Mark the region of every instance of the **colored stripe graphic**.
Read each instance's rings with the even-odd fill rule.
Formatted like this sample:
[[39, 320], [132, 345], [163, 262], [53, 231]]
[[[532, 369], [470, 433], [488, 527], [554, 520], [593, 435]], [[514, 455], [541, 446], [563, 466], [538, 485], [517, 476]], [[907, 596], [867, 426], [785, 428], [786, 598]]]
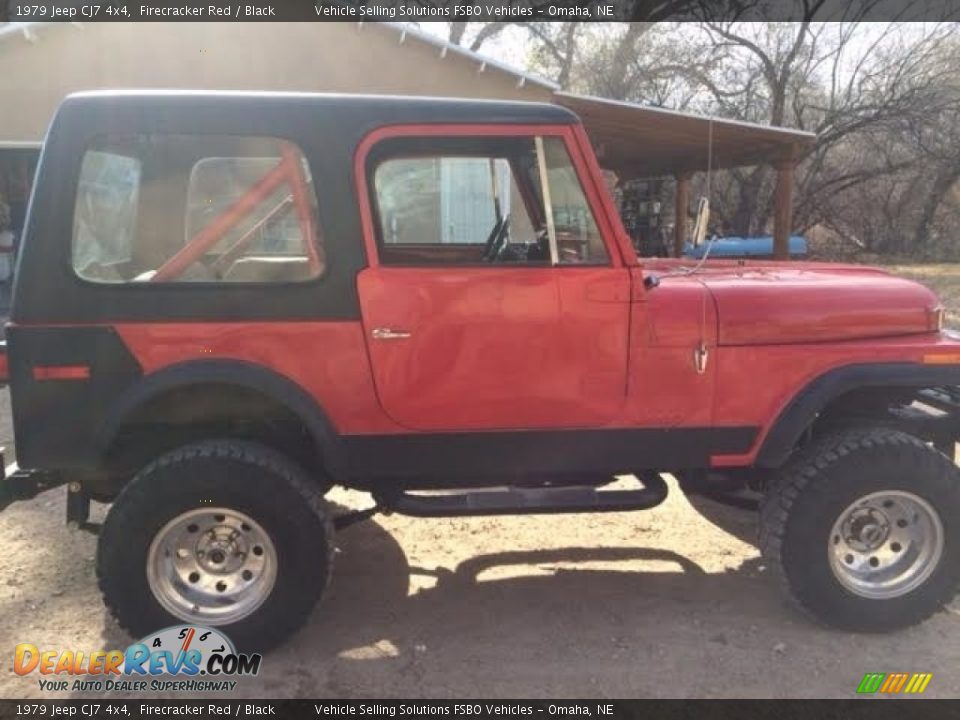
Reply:
[[909, 677], [907, 673], [890, 673], [887, 677], [880, 690], [881, 693], [888, 693], [890, 694], [899, 693]]
[[871, 694], [877, 692], [886, 675], [882, 673], [866, 673], [856, 691], [858, 693]]
[[878, 692], [886, 694], [897, 694], [901, 693], [920, 694], [925, 691], [932, 678], [932, 673], [866, 673], [855, 691], [861, 694], [873, 694]]
[[932, 673], [914, 673], [904, 692], [918, 694], [924, 692], [932, 677]]

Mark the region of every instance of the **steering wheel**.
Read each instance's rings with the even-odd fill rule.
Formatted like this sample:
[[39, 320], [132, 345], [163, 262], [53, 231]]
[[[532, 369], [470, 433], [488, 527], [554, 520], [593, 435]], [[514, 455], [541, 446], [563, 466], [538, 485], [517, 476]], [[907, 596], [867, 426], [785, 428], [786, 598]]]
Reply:
[[491, 254], [487, 262], [496, 262], [500, 257], [504, 249], [508, 247], [507, 240], [509, 235], [510, 220], [508, 214], [502, 218], [502, 223], [497, 234], [494, 239], [491, 250]]
[[546, 229], [537, 233], [535, 242], [529, 245], [527, 252], [527, 260], [537, 262], [548, 261], [550, 258], [548, 235]]
[[503, 223], [504, 223], [504, 218], [498, 218], [495, 223], [485, 243], [484, 251], [481, 256], [481, 260], [489, 262], [495, 257], [494, 248], [498, 237]]

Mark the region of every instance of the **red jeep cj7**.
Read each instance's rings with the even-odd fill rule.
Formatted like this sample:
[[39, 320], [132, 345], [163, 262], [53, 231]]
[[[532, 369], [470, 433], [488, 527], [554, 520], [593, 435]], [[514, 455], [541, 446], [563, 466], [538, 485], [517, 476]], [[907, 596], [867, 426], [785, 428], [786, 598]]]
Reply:
[[[943, 312], [931, 291], [878, 270], [838, 265], [716, 262], [638, 261], [606, 189], [586, 135], [575, 114], [551, 105], [451, 100], [275, 94], [97, 93], [72, 96], [60, 108], [46, 138], [29, 214], [7, 334], [18, 469], [2, 483], [6, 503], [67, 482], [67, 520], [88, 528], [89, 499], [113, 503], [100, 532], [97, 572], [104, 597], [120, 623], [137, 636], [178, 621], [223, 627], [241, 646], [259, 650], [286, 637], [305, 621], [328, 580], [334, 529], [383, 510], [422, 516], [626, 511], [653, 508], [668, 494], [660, 473], [673, 473], [688, 492], [744, 487], [759, 495], [761, 548], [793, 597], [816, 617], [842, 628], [876, 632], [920, 622], [952, 598], [960, 579], [960, 479], [952, 458], [958, 428], [954, 387], [960, 384], [960, 340], [941, 330]], [[336, 484], [371, 492], [376, 507], [333, 519], [322, 498]], [[623, 474], [637, 476], [636, 489], [605, 488]]]

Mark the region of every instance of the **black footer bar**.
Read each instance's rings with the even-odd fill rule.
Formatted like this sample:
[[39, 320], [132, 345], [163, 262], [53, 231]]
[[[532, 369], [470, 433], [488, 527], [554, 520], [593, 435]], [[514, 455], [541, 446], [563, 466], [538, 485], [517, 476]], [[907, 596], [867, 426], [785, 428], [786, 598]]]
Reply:
[[284, 720], [306, 718], [536, 718], [592, 718], [599, 720], [646, 718], [653, 720], [697, 720], [767, 718], [778, 720], [885, 719], [959, 717], [960, 700], [948, 700], [800, 700], [495, 700], [275, 700], [175, 699], [114, 700], [107, 698], [84, 700], [0, 700], [0, 718], [101, 718], [107, 720], [122, 718], [280, 718]]

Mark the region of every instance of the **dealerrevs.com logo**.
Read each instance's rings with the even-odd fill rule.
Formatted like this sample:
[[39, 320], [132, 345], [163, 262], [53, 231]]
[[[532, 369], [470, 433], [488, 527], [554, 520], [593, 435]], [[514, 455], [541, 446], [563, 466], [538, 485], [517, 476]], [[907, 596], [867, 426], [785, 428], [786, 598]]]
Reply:
[[[37, 673], [41, 676], [38, 680], [40, 690], [51, 691], [124, 692], [161, 691], [187, 692], [228, 691], [235, 689], [238, 676], [254, 676], [258, 674], [262, 658], [260, 654], [237, 653], [231, 641], [219, 630], [197, 626], [173, 626], [146, 637], [124, 650], [93, 651], [41, 649], [30, 643], [17, 644], [14, 655], [14, 670], [17, 675], [26, 676]], [[64, 680], [59, 676], [73, 676]]]

